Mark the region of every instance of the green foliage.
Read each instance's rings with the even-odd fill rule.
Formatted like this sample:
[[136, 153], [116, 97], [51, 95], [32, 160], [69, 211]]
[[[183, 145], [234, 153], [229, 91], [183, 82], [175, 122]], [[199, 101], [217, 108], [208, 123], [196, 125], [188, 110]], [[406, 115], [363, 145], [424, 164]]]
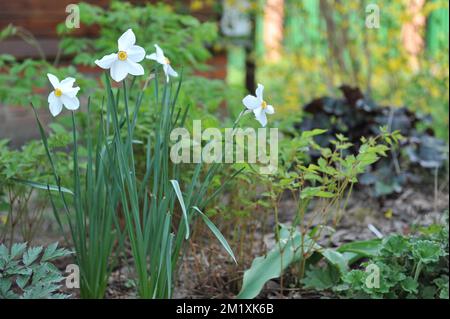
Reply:
[[[47, 100], [47, 95], [42, 95], [50, 91], [50, 84], [44, 74], [51, 73], [59, 77], [63, 77], [71, 76], [77, 79], [77, 83], [83, 88], [91, 88], [95, 87], [95, 81], [84, 76], [76, 70], [75, 66], [61, 67], [57, 67], [45, 60], [33, 59], [26, 59], [22, 61], [18, 61], [15, 57], [4, 53], [0, 57], [0, 69], [3, 69], [0, 73], [0, 99], [1, 103], [5, 105], [16, 106], [28, 106], [31, 102], [36, 106], [43, 106]], [[49, 87], [49, 90], [44, 89]]]
[[[159, 79], [160, 67], [150, 83], [154, 93], [149, 100], [155, 123], [148, 131], [145, 145], [144, 172], [138, 170], [134, 151], [141, 143], [133, 136], [138, 122], [140, 106], [144, 103], [145, 89], [139, 89], [134, 100], [130, 96], [134, 80], [129, 85], [123, 80], [123, 89], [113, 89], [106, 73], [105, 78], [106, 96], [105, 103], [98, 107], [102, 110], [98, 127], [94, 130], [91, 125], [91, 108], [89, 103], [88, 108], [85, 140], [80, 141], [72, 112], [73, 156], [73, 191], [62, 188], [61, 181], [46, 135], [36, 113], [37, 123], [54, 180], [55, 186], [26, 181], [20, 183], [58, 193], [64, 216], [60, 218], [60, 210], [52, 200], [54, 214], [61, 226], [68, 224], [71, 234], [71, 241], [75, 248], [76, 258], [81, 274], [81, 297], [103, 298], [112, 265], [110, 260], [114, 243], [117, 239], [121, 249], [125, 238], [129, 240], [134, 261], [138, 293], [143, 298], [171, 298], [174, 274], [185, 243], [191, 234], [190, 226], [199, 214], [228, 253], [235, 259], [230, 247], [220, 232], [200, 210], [211, 199], [206, 193], [220, 165], [214, 164], [206, 169], [205, 178], [201, 174], [203, 165], [198, 163], [186, 179], [186, 189], [182, 191], [179, 182], [182, 170], [180, 164], [176, 165], [170, 160], [171, 130], [176, 127], [183, 127], [189, 108], [177, 108], [177, 98], [181, 85], [181, 80], [176, 88], [165, 82], [161, 89]], [[182, 213], [180, 222], [176, 223], [177, 200]], [[80, 147], [83, 142], [86, 146], [85, 156], [81, 158]], [[120, 227], [118, 214], [123, 216], [125, 228]], [[217, 195], [218, 189], [211, 196]]]
[[[0, 159], [0, 176], [5, 175], [0, 185], [4, 201], [0, 207], [9, 211], [0, 221], [5, 223], [5, 234], [13, 234], [8, 225], [29, 224], [12, 217], [17, 205], [9, 202], [9, 192], [18, 189], [28, 196], [35, 189], [45, 190], [50, 196], [55, 218], [63, 231], [69, 230], [81, 273], [81, 297], [103, 298], [111, 266], [112, 245], [117, 238], [120, 247], [128, 234], [131, 241], [138, 280], [138, 290], [142, 297], [171, 296], [172, 279], [183, 244], [181, 239], [189, 236], [188, 226], [199, 215], [234, 259], [229, 245], [219, 231], [201, 211], [202, 201], [209, 198], [208, 187], [218, 169], [217, 165], [207, 168], [197, 166], [192, 181], [180, 168], [170, 176], [177, 180], [191, 182], [191, 188], [182, 192], [178, 185], [177, 197], [184, 213], [183, 224], [187, 227], [174, 235], [172, 231], [175, 198], [168, 174], [164, 174], [170, 165], [167, 155], [169, 120], [185, 121], [188, 114], [174, 113], [176, 98], [167, 96], [171, 91], [181, 98], [184, 106], [194, 105], [191, 114], [214, 126], [219, 120], [207, 113], [215, 111], [223, 99], [223, 82], [191, 77], [187, 80], [185, 92], [166, 87], [162, 94], [155, 83], [155, 94], [142, 90], [132, 82], [126, 91], [117, 90], [107, 86], [106, 105], [102, 103], [102, 95], [95, 80], [84, 78], [74, 67], [58, 68], [42, 60], [16, 61], [13, 56], [4, 55], [0, 60], [0, 66], [7, 72], [0, 74], [0, 78], [6, 84], [0, 92], [0, 101], [9, 104], [28, 105], [30, 101], [36, 106], [41, 105], [49, 84], [43, 74], [50, 72], [60, 77], [67, 76], [75, 77], [81, 88], [88, 88], [82, 94], [92, 96], [91, 103], [96, 107], [78, 116], [78, 130], [75, 126], [75, 116], [69, 122], [50, 125], [56, 133], [47, 138], [42, 125], [38, 122], [43, 144], [33, 142], [36, 147], [27, 163], [19, 151], [9, 151], [4, 141], [0, 146], [6, 150]], [[73, 37], [63, 24], [57, 27], [61, 38], [62, 55], [73, 55], [75, 64], [93, 65], [94, 60], [117, 47], [117, 38], [125, 29], [132, 28], [148, 53], [154, 52], [154, 43], [159, 44], [182, 71], [181, 64], [189, 72], [193, 69], [207, 69], [203, 63], [211, 55], [207, 46], [212, 45], [218, 33], [215, 23], [201, 23], [193, 17], [174, 13], [169, 6], [157, 5], [136, 6], [120, 1], [113, 1], [108, 9], [86, 4], [80, 4], [82, 24], [99, 28], [99, 39]], [[155, 97], [165, 117], [150, 108], [133, 108], [133, 120], [128, 121], [128, 104], [140, 105], [143, 99], [154, 101]], [[153, 180], [153, 190], [159, 190], [157, 200], [148, 200], [150, 188], [134, 187], [143, 181]], [[17, 27], [11, 26], [2, 31], [1, 39], [17, 34]], [[117, 212], [122, 215], [122, 209], [125, 216], [126, 232], [118, 227]], [[137, 219], [140, 213], [137, 209], [144, 211], [148, 221], [138, 229], [140, 223]], [[132, 181], [125, 173], [131, 170], [137, 172]], [[72, 157], [67, 152], [68, 142], [73, 142]], [[123, 169], [118, 176], [110, 170], [114, 167]], [[66, 133], [66, 126], [72, 131], [72, 137]], [[61, 148], [52, 142], [58, 138]], [[124, 93], [124, 103], [118, 96]], [[207, 178], [200, 183], [204, 172]], [[111, 138], [116, 144], [107, 144]], [[130, 157], [126, 162], [121, 156]], [[166, 230], [161, 234], [160, 227]], [[101, 123], [94, 126], [89, 123]], [[152, 262], [148, 265], [148, 256]], [[138, 114], [141, 121], [136, 121]]]
[[[243, 284], [237, 298], [247, 299], [256, 297], [261, 291], [265, 283], [272, 279], [278, 278], [288, 269], [302, 264], [302, 261], [308, 261], [309, 270], [306, 271], [306, 276], [302, 281], [305, 288], [313, 288], [319, 290], [329, 289], [339, 282], [340, 276], [347, 273], [350, 265], [362, 258], [368, 256], [373, 256], [373, 246], [379, 246], [379, 240], [355, 242], [359, 250], [355, 250], [353, 246], [342, 246], [337, 249], [324, 248], [308, 236], [303, 237], [300, 232], [288, 227], [281, 225], [281, 229], [279, 233], [281, 238], [269, 252], [264, 256], [255, 258], [250, 268], [244, 272]], [[326, 260], [331, 267], [321, 268], [314, 266], [322, 259]]]
[[302, 251], [301, 246], [310, 247], [315, 250], [321, 248], [309, 238], [302, 239], [301, 234], [297, 232], [293, 233], [287, 227], [282, 227], [280, 233], [280, 241], [275, 247], [264, 256], [255, 258], [250, 268], [245, 271], [241, 290], [236, 298], [247, 299], [256, 297], [260, 292], [267, 281], [279, 277], [287, 267], [289, 267], [292, 263], [297, 262], [302, 258]]
[[[212, 22], [200, 22], [190, 15], [174, 13], [171, 7], [161, 4], [157, 5], [147, 4], [141, 6], [122, 1], [111, 1], [110, 7], [104, 8], [86, 3], [79, 3], [81, 23], [86, 27], [99, 28], [99, 37], [82, 37], [72, 34], [75, 29], [67, 29], [65, 22], [57, 26], [57, 31], [60, 36], [60, 56], [73, 56], [73, 65], [65, 67], [59, 65], [59, 57], [52, 63], [46, 61], [44, 53], [39, 59], [26, 59], [19, 62], [15, 57], [6, 54], [0, 55], [0, 82], [5, 84], [0, 87], [0, 100], [3, 104], [25, 106], [32, 102], [35, 107], [46, 105], [47, 96], [45, 88], [50, 88], [47, 78], [42, 75], [49, 72], [61, 78], [69, 76], [76, 78], [78, 84], [82, 89], [81, 93], [101, 102], [102, 92], [95, 80], [80, 73], [76, 66], [81, 65], [95, 66], [94, 61], [111, 52], [117, 48], [117, 38], [127, 29], [131, 27], [148, 54], [155, 51], [154, 44], [160, 44], [169, 58], [175, 62], [174, 67], [179, 71], [183, 68], [183, 73], [189, 73], [193, 70], [207, 70], [208, 68], [204, 63], [211, 55], [209, 47], [213, 46], [218, 36], [217, 25]], [[192, 76], [186, 82], [186, 93], [181, 92], [180, 97], [184, 104], [198, 106], [200, 111], [195, 114], [204, 116], [204, 111], [213, 112], [222, 101], [225, 90], [223, 82], [218, 80], [212, 81]], [[9, 24], [0, 34], [0, 41], [13, 36], [18, 36], [41, 52], [44, 52], [30, 31]], [[144, 59], [143, 64], [149, 65], [153, 62]]]
[[[20, 182], [34, 188], [48, 190], [54, 214], [63, 234], [65, 233], [64, 225], [68, 226], [71, 234], [71, 242], [75, 249], [77, 263], [80, 268], [81, 281], [80, 286], [80, 296], [87, 298], [103, 298], [111, 270], [110, 259], [114, 242], [119, 239], [117, 231], [112, 226], [118, 222], [116, 213], [119, 202], [119, 196], [118, 189], [113, 185], [114, 175], [112, 162], [110, 155], [112, 151], [109, 146], [107, 133], [102, 121], [96, 129], [97, 133], [93, 135], [89, 118], [87, 124], [88, 130], [86, 143], [87, 147], [86, 157], [82, 163], [75, 120], [75, 116], [72, 112], [72, 130], [73, 154], [71, 159], [73, 167], [71, 176], [73, 191], [67, 189], [62, 186], [63, 181], [55, 164], [57, 159], [52, 153], [47, 137], [34, 107], [36, 118], [43, 145], [45, 150], [46, 160], [50, 165], [50, 171], [54, 180], [55, 186], [49, 184], [37, 183], [33, 180]], [[53, 198], [52, 192], [56, 192], [63, 209], [58, 209]], [[70, 199], [66, 198], [69, 193]]]
[[376, 256], [361, 264], [361, 269], [370, 265], [376, 265], [380, 271], [380, 287], [367, 287], [366, 280], [370, 273], [359, 269], [353, 270], [343, 276], [344, 284], [340, 286], [340, 291], [345, 291], [345, 295], [350, 297], [355, 296], [370, 298], [443, 298], [448, 299], [449, 282], [448, 243], [448, 226], [442, 226], [438, 231], [434, 230], [431, 234], [423, 234], [419, 236], [410, 236], [392, 235], [384, 239], [381, 246], [380, 253]]
[[[50, 165], [46, 159], [45, 147], [38, 141], [29, 141], [18, 150], [12, 149], [8, 146], [8, 140], [0, 140], [0, 218], [0, 241], [13, 244], [16, 231], [22, 236], [22, 240], [31, 242], [38, 231], [44, 211], [48, 205], [47, 198], [40, 197], [34, 198], [32, 190], [19, 181], [33, 180], [37, 183], [47, 183], [52, 178]], [[49, 139], [49, 146], [55, 150], [55, 155], [58, 159], [58, 168], [61, 172], [64, 179], [70, 174], [71, 166], [66, 164], [68, 159], [67, 153], [65, 151], [71, 137], [66, 132], [56, 125], [51, 125], [52, 129]]]
[[[12, 149], [8, 146], [9, 140], [0, 140], [0, 187], [12, 186], [14, 183], [11, 178], [20, 179], [29, 179], [32, 175], [35, 180], [40, 182], [45, 181], [51, 176], [50, 165], [46, 160], [46, 154], [45, 147], [38, 141], [32, 140], [23, 145], [19, 150]], [[66, 149], [69, 145], [71, 138], [69, 133], [57, 123], [50, 124], [51, 132], [48, 139], [48, 144], [50, 148], [55, 150], [57, 156], [60, 161], [66, 160], [67, 156]], [[71, 168], [64, 164], [68, 171]]]
[[[250, 269], [245, 272], [243, 286], [239, 296], [245, 298], [252, 298], [257, 295], [268, 280], [281, 276], [284, 270], [293, 265], [297, 265], [297, 274], [300, 281], [303, 279], [309, 258], [319, 251], [321, 255], [343, 273], [348, 269], [349, 263], [363, 255], [357, 251], [357, 247], [345, 247], [339, 251], [322, 248], [316, 244], [322, 237], [324, 232], [333, 231], [338, 225], [354, 184], [358, 182], [358, 176], [381, 157], [386, 156], [390, 146], [398, 142], [401, 137], [398, 132], [388, 133], [385, 129], [381, 129], [381, 135], [363, 140], [357, 155], [349, 154], [344, 156], [344, 152], [353, 146], [345, 136], [338, 134], [335, 139], [331, 141], [332, 148], [321, 148], [314, 139], [327, 131], [320, 129], [302, 132], [301, 136], [282, 140], [280, 156], [281, 164], [275, 174], [261, 177], [262, 182], [268, 189], [261, 201], [269, 201], [275, 214], [275, 223], [278, 224], [278, 207], [281, 196], [290, 193], [295, 201], [295, 209], [289, 230], [280, 230], [277, 226], [275, 230], [277, 245], [269, 254], [270, 258], [259, 257], [255, 259]], [[306, 152], [309, 148], [321, 154], [317, 161], [306, 166], [305, 162], [309, 160]], [[287, 245], [286, 241], [291, 239], [286, 234], [293, 236], [292, 241], [293, 250], [289, 249], [285, 253], [283, 246]], [[367, 254], [369, 249], [375, 250], [371, 245], [365, 246], [361, 245], [360, 250]], [[318, 208], [310, 208], [312, 203], [318, 203]], [[311, 221], [316, 222], [314, 227]]]
[[[206, 44], [212, 44], [217, 37], [217, 25], [209, 22], [202, 23], [192, 16], [177, 14], [167, 5], [156, 5], [146, 4], [142, 6], [134, 5], [124, 1], [111, 1], [108, 9], [86, 3], [79, 3], [81, 24], [88, 26], [99, 26], [99, 37], [94, 39], [71, 36], [64, 36], [61, 42], [61, 47], [66, 54], [74, 55], [74, 64], [94, 65], [95, 59], [111, 53], [111, 49], [117, 47], [117, 39], [127, 28], [132, 28], [140, 42], [148, 54], [155, 51], [154, 44], [159, 44], [164, 50], [169, 58], [176, 62], [175, 66], [194, 66], [198, 68], [211, 55], [205, 47]], [[60, 35], [69, 35], [73, 30], [68, 29], [63, 22], [57, 29]]]
[[[120, 101], [115, 98], [107, 76], [106, 85], [108, 91], [107, 110], [112, 115], [113, 145], [116, 151], [113, 162], [116, 166], [115, 186], [119, 192], [125, 220], [125, 228], [130, 241], [137, 277], [138, 294], [143, 298], [168, 298], [172, 296], [173, 280], [185, 242], [190, 236], [190, 230], [198, 212], [203, 217], [201, 211], [210, 198], [205, 194], [210, 187], [212, 179], [219, 168], [219, 164], [213, 164], [206, 169], [205, 176], [201, 177], [203, 163], [196, 164], [193, 172], [189, 172], [189, 178], [185, 178], [184, 192], [180, 186], [182, 164], [173, 164], [170, 158], [170, 132], [177, 127], [184, 127], [189, 107], [177, 108], [177, 99], [182, 80], [175, 89], [167, 82], [160, 91], [159, 68], [153, 82], [155, 102], [151, 107], [155, 116], [156, 125], [146, 138], [145, 174], [140, 179], [136, 174], [136, 163], [133, 150], [134, 132], [138, 111], [142, 102], [142, 98], [137, 98], [133, 110], [129, 105], [127, 86], [124, 84], [123, 89], [125, 116], [125, 124], [123, 128], [118, 119], [118, 105]], [[208, 226], [230, 254], [234, 258], [229, 246], [216, 227], [211, 224], [208, 219], [203, 218]], [[175, 222], [176, 200], [181, 208], [181, 218], [177, 225]], [[130, 116], [130, 111], [135, 115], [133, 120]], [[121, 131], [126, 132], [123, 139]]]
[[[341, 296], [348, 298], [437, 298], [448, 299], [449, 282], [448, 239], [448, 225], [434, 225], [424, 229], [419, 236], [412, 236], [392, 235], [376, 243], [372, 249], [367, 250], [367, 259], [351, 270], [337, 273], [333, 264], [329, 263], [324, 267], [311, 267], [303, 281], [306, 288], [322, 290], [330, 290]], [[361, 246], [359, 241], [341, 246], [338, 250], [355, 251], [351, 246]], [[374, 271], [380, 274], [378, 279], [374, 279]]]
[[72, 252], [62, 248], [58, 248], [58, 243], [51, 244], [45, 249], [41, 246], [27, 248], [27, 243], [15, 243], [10, 250], [4, 245], [0, 245], [0, 299], [63, 299], [70, 296], [58, 292], [61, 286], [60, 284], [64, 279], [59, 270], [51, 262], [59, 258], [67, 256]]

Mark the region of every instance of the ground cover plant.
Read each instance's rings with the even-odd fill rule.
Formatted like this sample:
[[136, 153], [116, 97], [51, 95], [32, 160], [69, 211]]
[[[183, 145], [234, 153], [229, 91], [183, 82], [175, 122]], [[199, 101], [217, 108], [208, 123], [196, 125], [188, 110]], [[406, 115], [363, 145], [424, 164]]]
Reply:
[[[378, 242], [374, 245], [372, 253], [367, 255], [365, 261], [359, 263], [354, 268], [341, 273], [329, 263], [323, 268], [313, 268], [308, 272], [304, 282], [307, 287], [321, 290], [331, 289], [343, 297], [360, 298], [423, 298], [430, 299], [437, 298], [448, 299], [448, 216], [444, 222], [420, 229], [418, 235], [405, 236], [401, 235], [391, 235]], [[368, 268], [380, 270], [379, 277], [370, 278], [372, 272]], [[371, 281], [377, 280], [377, 285], [366, 285]]]
[[0, 299], [64, 299], [69, 297], [69, 295], [58, 293], [61, 283], [65, 278], [52, 262], [56, 259], [70, 255], [71, 252], [62, 248], [58, 248], [58, 243], [52, 244], [45, 248], [40, 246], [36, 247], [27, 247], [27, 243], [15, 243], [11, 248], [11, 252], [4, 244], [0, 245]]

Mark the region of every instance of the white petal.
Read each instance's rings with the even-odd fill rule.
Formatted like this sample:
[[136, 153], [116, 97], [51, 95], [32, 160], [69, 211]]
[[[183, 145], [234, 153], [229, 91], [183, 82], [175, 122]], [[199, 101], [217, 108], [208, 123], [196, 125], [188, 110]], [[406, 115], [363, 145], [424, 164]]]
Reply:
[[65, 107], [70, 110], [75, 110], [79, 108], [80, 103], [77, 97], [71, 97], [64, 94], [61, 96], [61, 100]]
[[75, 87], [71, 88], [67, 88], [63, 90], [62, 91], [63, 94], [68, 96], [70, 97], [74, 97], [79, 93], [77, 92], [81, 89], [78, 87]]
[[273, 114], [275, 113], [274, 109], [272, 105], [267, 105], [267, 109], [266, 107], [265, 112], [267, 114]]
[[124, 80], [128, 73], [128, 65], [126, 61], [122, 61], [116, 60], [112, 65], [110, 70], [110, 74], [113, 80], [117, 82]]
[[51, 113], [54, 117], [56, 116], [61, 112], [62, 108], [62, 104], [61, 100], [57, 97], [55, 96], [54, 92], [51, 92], [48, 97], [49, 109]]
[[169, 80], [169, 73], [168, 69], [169, 65], [167, 64], [163, 64], [163, 70], [166, 76], [166, 81], [168, 84]]
[[52, 74], [48, 73], [47, 72], [47, 76], [50, 82], [54, 88], [57, 88], [58, 87], [60, 83], [57, 77]]
[[258, 84], [258, 86], [256, 90], [256, 96], [258, 99], [258, 100], [262, 102], [263, 100], [263, 96], [264, 86], [260, 84]]
[[251, 95], [247, 95], [242, 101], [242, 102], [244, 105], [246, 107], [251, 110], [253, 110], [257, 108], [261, 105], [261, 103], [256, 97]]
[[118, 47], [119, 51], [125, 51], [135, 44], [136, 40], [135, 36], [132, 30], [130, 29], [128, 29], [125, 33], [124, 32], [118, 40]]
[[118, 60], [117, 54], [115, 53], [111, 53], [113, 54], [106, 55], [101, 59], [100, 60], [96, 60], [95, 63], [96, 64], [100, 67], [104, 69], [108, 69], [111, 68], [112, 64], [116, 61]]
[[173, 69], [171, 65], [168, 65], [167, 69], [168, 73], [168, 75], [169, 75], [173, 77], [177, 77], [178, 75], [178, 73]]
[[158, 62], [161, 63], [161, 62], [158, 61], [166, 61], [165, 60], [165, 56], [163, 50], [156, 44], [154, 45], [156, 49], [156, 55]]
[[63, 91], [67, 89], [73, 88], [72, 87], [76, 79], [71, 77], [68, 77], [64, 79], [60, 82], [60, 89]]
[[127, 65], [128, 69], [127, 72], [132, 75], [137, 76], [142, 75], [144, 74], [144, 70], [142, 66], [139, 64], [130, 60], [126, 60]]
[[[266, 114], [262, 109], [256, 109], [258, 110], [254, 110], [255, 115], [256, 119], [262, 126], [263, 127], [265, 127], [267, 123], [267, 119]], [[255, 112], [258, 111], [260, 112]]]
[[255, 116], [255, 117], [259, 117], [262, 112], [263, 112], [261, 107], [259, 107], [254, 109], [253, 108], [253, 112]]
[[156, 53], [152, 53], [152, 54], [146, 56], [147, 59], [154, 60], [156, 61], [157, 59], [157, 55]]
[[135, 45], [132, 46], [126, 50], [128, 57], [128, 59], [134, 62], [139, 62], [143, 60], [145, 56], [145, 51], [142, 47]]

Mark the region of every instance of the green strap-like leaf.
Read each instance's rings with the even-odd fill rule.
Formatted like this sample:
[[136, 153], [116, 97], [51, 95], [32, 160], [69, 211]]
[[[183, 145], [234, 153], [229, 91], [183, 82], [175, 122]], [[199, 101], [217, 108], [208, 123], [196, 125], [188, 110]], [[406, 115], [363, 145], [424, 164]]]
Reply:
[[205, 223], [210, 229], [222, 245], [224, 248], [232, 258], [237, 265], [237, 262], [233, 252], [231, 248], [226, 240], [219, 230], [204, 213], [202, 213], [198, 207], [193, 207], [200, 215]]
[[74, 193], [69, 189], [63, 187], [59, 187], [55, 185], [46, 184], [38, 182], [13, 178], [12, 179], [13, 181], [24, 185], [39, 189], [59, 192], [59, 191], [70, 194], [70, 195], [74, 195]]
[[178, 181], [174, 180], [170, 180], [171, 183], [174, 189], [179, 202], [182, 210], [183, 216], [185, 222], [186, 230], [186, 234], [185, 239], [188, 239], [189, 237], [189, 223], [186, 209], [182, 194], [179, 185]]

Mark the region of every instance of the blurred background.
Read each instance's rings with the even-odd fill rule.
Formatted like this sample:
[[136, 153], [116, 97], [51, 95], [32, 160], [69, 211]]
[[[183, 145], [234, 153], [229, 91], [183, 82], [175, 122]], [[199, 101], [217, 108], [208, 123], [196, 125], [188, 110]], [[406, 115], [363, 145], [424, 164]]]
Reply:
[[[37, 71], [44, 61], [57, 68], [74, 68], [85, 76], [100, 71], [92, 65], [95, 58], [108, 51], [108, 46], [116, 36], [128, 27], [139, 26], [149, 49], [156, 40], [167, 49], [178, 64], [198, 75], [219, 81], [204, 82], [203, 99], [213, 98], [207, 106], [211, 109], [222, 102], [236, 104], [231, 97], [238, 95], [235, 90], [254, 92], [255, 83], [260, 82], [266, 86], [271, 102], [276, 106], [278, 118], [301, 117], [302, 106], [315, 98], [325, 95], [339, 95], [339, 86], [346, 85], [359, 88], [365, 96], [383, 104], [399, 107], [407, 106], [411, 110], [433, 115], [437, 135], [448, 141], [448, 35], [449, 29], [448, 2], [442, 0], [356, 1], [322, 0], [200, 0], [134, 1], [129, 2], [101, 0], [79, 3], [68, 0], [55, 1], [43, 0], [19, 0], [2, 2], [0, 10], [0, 124], [0, 136], [13, 138], [13, 144], [18, 146], [35, 133], [26, 127], [30, 120], [21, 108], [10, 109], [6, 106], [28, 105], [30, 98], [41, 104], [36, 94], [46, 81]], [[79, 25], [73, 25], [72, 14], [79, 12]], [[19, 135], [15, 130], [19, 125], [24, 129]], [[71, 3], [77, 5], [77, 12], [72, 11]], [[105, 12], [109, 7], [112, 13], [108, 18]], [[144, 9], [150, 4], [152, 9]]]

